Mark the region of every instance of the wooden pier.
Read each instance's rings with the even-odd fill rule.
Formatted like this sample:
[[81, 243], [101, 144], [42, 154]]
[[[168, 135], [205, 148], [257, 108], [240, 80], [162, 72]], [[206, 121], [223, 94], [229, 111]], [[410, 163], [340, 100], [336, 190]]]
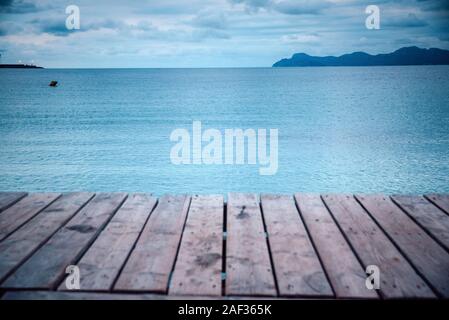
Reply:
[[[2, 299], [180, 299], [303, 298], [357, 298], [380, 299], [403, 298], [449, 298], [449, 195], [398, 196], [329, 194], [262, 195], [231, 193], [226, 200], [220, 195], [195, 196], [168, 195], [158, 198], [148, 194], [104, 193], [14, 193], [0, 192], [0, 292]], [[376, 265], [380, 272], [380, 290], [369, 290], [366, 285], [366, 267]], [[71, 265], [78, 266], [80, 274], [80, 289], [68, 290], [66, 284], [66, 268]]]

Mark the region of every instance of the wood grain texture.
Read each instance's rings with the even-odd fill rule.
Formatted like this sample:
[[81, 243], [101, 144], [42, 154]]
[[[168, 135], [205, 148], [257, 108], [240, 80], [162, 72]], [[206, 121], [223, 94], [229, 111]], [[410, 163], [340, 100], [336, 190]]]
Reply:
[[226, 267], [226, 278], [225, 287], [226, 295], [269, 296], [274, 296], [277, 294], [270, 259], [259, 202], [256, 194], [248, 194], [230, 193], [228, 197], [227, 224]]
[[59, 284], [63, 277], [67, 266], [75, 264], [82, 253], [90, 244], [109, 220], [125, 199], [126, 194], [120, 193], [99, 193], [62, 228], [57, 232], [29, 259], [3, 283], [3, 287], [10, 288], [52, 289]]
[[138, 294], [129, 294], [92, 292], [72, 291], [71, 292], [65, 291], [8, 291], [2, 298], [2, 300], [12, 301], [19, 300], [54, 300], [58, 301], [83, 300], [97, 300], [99, 301], [106, 300], [164, 300], [168, 297], [164, 295]]
[[[157, 199], [148, 194], [130, 194], [125, 202], [78, 263], [77, 264], [81, 273], [80, 282], [80, 288], [84, 291], [110, 291], [118, 274], [130, 253], [140, 234], [151, 212], [156, 205]], [[61, 283], [59, 290], [66, 290], [65, 283]]]
[[442, 296], [448, 298], [449, 296], [449, 254], [425, 232], [396, 205], [392, 202], [390, 198], [382, 195], [372, 195], [364, 196], [357, 196], [357, 198], [382, 228], [393, 240], [405, 255], [422, 275], [426, 278], [434, 289]]
[[0, 282], [4, 280], [8, 274], [9, 274], [39, 248], [43, 244], [83, 206], [95, 195], [91, 193], [69, 193], [62, 196], [39, 214], [33, 218], [7, 238], [0, 242]]
[[428, 194], [430, 195], [425, 195], [426, 198], [435, 205], [437, 206], [447, 214], [449, 214], [449, 194]]
[[[0, 276], [0, 294], [2, 299], [12, 300], [21, 299], [87, 300], [220, 299], [228, 300], [251, 299], [357, 298], [449, 298], [449, 229], [448, 214], [445, 210], [447, 195], [406, 196], [358, 195], [325, 195], [297, 194], [293, 196], [262, 195], [260, 203], [256, 194], [230, 193], [226, 207], [221, 196], [166, 196], [158, 200], [148, 194], [95, 194], [90, 193], [50, 194], [6, 194], [0, 192], [0, 197], [10, 204], [0, 215]], [[81, 273], [81, 290], [68, 292], [65, 287], [65, 267], [71, 263], [79, 266]], [[380, 267], [380, 290], [367, 290], [365, 269], [369, 264]], [[227, 237], [223, 238], [223, 222], [226, 222]], [[226, 277], [221, 279], [224, 270]]]
[[291, 196], [277, 195], [262, 195], [261, 200], [262, 210], [268, 234], [268, 239], [274, 266], [280, 296], [313, 296], [332, 297], [333, 293], [319, 259], [314, 249], [295, 204], [294, 200]]
[[[111, 293], [89, 292], [73, 291], [75, 292], [51, 291], [7, 291], [1, 300], [77, 300], [241, 300], [241, 297], [221, 297], [199, 296], [176, 296], [157, 294], [135, 293]], [[253, 299], [259, 300], [262, 298], [258, 297]], [[246, 297], [243, 299], [252, 299]]]
[[352, 195], [324, 195], [323, 199], [362, 262], [365, 268], [370, 265], [374, 265], [378, 267], [380, 271], [380, 291], [383, 297], [388, 298], [406, 298], [413, 297], [428, 298], [435, 297], [435, 295], [393, 244], [355, 199]]
[[115, 290], [126, 291], [143, 291], [163, 293], [167, 293], [169, 277], [173, 267], [175, 260], [190, 202], [190, 197], [184, 195], [178, 196], [166, 195], [160, 199], [156, 208], [150, 217], [136, 245], [120, 275], [114, 287]]
[[169, 289], [169, 295], [182, 295], [221, 296], [221, 282], [223, 239], [223, 217], [224, 209], [222, 196], [214, 196], [193, 196], [187, 219], [177, 260]]
[[296, 194], [295, 198], [301, 214], [308, 229], [311, 237], [320, 256], [337, 298], [378, 298], [377, 293], [373, 290], [366, 289], [365, 280], [367, 276], [364, 270], [327, 209], [324, 204], [320, 196], [316, 194]]
[[27, 195], [27, 193], [23, 192], [0, 192], [0, 213], [5, 210], [12, 205]]
[[33, 217], [44, 209], [61, 195], [57, 193], [35, 193], [21, 199], [14, 205], [5, 210], [0, 216], [0, 241], [5, 238]]
[[442, 245], [449, 251], [449, 216], [422, 196], [413, 196], [397, 195], [392, 197], [395, 203], [399, 205], [404, 211], [422, 227], [426, 230]]

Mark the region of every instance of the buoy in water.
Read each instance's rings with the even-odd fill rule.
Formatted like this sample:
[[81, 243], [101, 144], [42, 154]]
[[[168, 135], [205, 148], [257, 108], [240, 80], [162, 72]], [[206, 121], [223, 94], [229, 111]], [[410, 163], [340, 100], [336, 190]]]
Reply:
[[50, 82], [49, 86], [54, 87], [56, 87], [58, 83], [58, 82], [53, 80], [53, 81]]

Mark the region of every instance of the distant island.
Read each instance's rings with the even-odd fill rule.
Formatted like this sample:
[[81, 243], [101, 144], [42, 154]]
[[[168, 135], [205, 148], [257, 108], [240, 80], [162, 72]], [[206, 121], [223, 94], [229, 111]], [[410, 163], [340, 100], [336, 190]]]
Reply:
[[345, 54], [337, 57], [333, 56], [317, 57], [319, 56], [311, 56], [304, 53], [297, 53], [288, 59], [283, 59], [273, 64], [273, 67], [300, 67], [323, 66], [390, 66], [413, 65], [449, 65], [449, 51], [435, 48], [428, 49], [424, 49], [414, 46], [412, 47], [405, 47], [388, 54], [383, 54], [371, 55], [364, 52], [356, 52], [349, 54]]
[[34, 65], [22, 64], [0, 64], [0, 68], [11, 68], [28, 69], [43, 69], [43, 67], [38, 66]]

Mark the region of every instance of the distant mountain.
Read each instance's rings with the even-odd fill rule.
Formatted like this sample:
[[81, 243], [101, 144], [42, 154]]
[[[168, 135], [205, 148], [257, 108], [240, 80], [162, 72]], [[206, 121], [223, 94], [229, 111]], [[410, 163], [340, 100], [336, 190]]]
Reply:
[[320, 66], [377, 66], [410, 65], [449, 65], [449, 51], [435, 48], [427, 49], [422, 49], [415, 46], [411, 47], [405, 47], [388, 54], [371, 55], [364, 52], [355, 52], [350, 54], [346, 54], [338, 57], [332, 56], [319, 57], [315, 56], [311, 56], [304, 53], [297, 53], [288, 59], [283, 59], [273, 64], [273, 67], [297, 67]]

